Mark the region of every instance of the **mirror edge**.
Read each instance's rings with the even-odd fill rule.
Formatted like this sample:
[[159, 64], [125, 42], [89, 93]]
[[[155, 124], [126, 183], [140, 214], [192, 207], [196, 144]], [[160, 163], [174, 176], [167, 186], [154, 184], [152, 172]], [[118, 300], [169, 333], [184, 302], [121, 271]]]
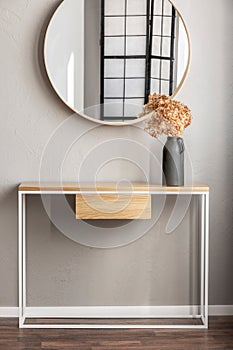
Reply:
[[[65, 105], [72, 111], [79, 116], [83, 117], [84, 119], [88, 120], [97, 124], [111, 126], [125, 126], [137, 124], [142, 122], [148, 119], [148, 115], [131, 121], [125, 122], [108, 122], [92, 118], [76, 110], [70, 106], [66, 102], [59, 93], [51, 79], [49, 74], [49, 70], [46, 63], [46, 47], [48, 32], [54, 18], [62, 5], [64, 4], [65, 0], [62, 1], [58, 6], [54, 12], [50, 20], [46, 30], [44, 38], [43, 53], [45, 70], [50, 83], [52, 87], [56, 94]], [[179, 15], [184, 26], [187, 38], [188, 44], [188, 53], [187, 64], [183, 75], [181, 80], [179, 84], [173, 93], [171, 99], [175, 97], [181, 89], [187, 77], [189, 71], [191, 60], [191, 42], [190, 37], [187, 26], [183, 17], [180, 11], [177, 7], [172, 0], [168, 0], [174, 7]]]
[[186, 79], [190, 68], [191, 60], [191, 41], [187, 25], [182, 14], [175, 4], [174, 4], [172, 0], [168, 0], [174, 7], [177, 12], [179, 15], [184, 26], [185, 31], [186, 33], [188, 44], [188, 54], [186, 68], [185, 68], [183, 76], [179, 84], [176, 88], [171, 97], [172, 100], [178, 93], [181, 89]]

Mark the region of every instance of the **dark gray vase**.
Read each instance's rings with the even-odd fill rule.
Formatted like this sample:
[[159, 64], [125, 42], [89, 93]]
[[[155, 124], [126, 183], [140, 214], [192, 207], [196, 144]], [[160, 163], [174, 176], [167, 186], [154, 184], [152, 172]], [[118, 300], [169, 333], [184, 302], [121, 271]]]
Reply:
[[168, 136], [168, 137], [163, 149], [163, 185], [170, 186], [184, 186], [184, 149], [185, 151], [184, 143], [182, 138], [177, 138]]

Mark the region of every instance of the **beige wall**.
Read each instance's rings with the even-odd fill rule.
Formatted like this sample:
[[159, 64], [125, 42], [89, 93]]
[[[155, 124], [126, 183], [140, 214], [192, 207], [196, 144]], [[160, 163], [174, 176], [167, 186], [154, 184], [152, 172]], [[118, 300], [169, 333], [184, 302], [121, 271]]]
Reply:
[[[195, 274], [195, 251], [189, 256], [192, 243], [196, 238], [192, 235], [193, 216], [188, 212], [183, 223], [172, 235], [164, 235], [165, 225], [172, 203], [168, 202], [164, 213], [157, 225], [140, 240], [125, 247], [107, 250], [88, 248], [74, 243], [58, 232], [48, 220], [39, 199], [30, 197], [28, 201], [28, 249], [28, 292], [30, 305], [64, 305], [81, 304], [117, 305], [162, 304], [184, 304], [195, 301], [196, 287], [192, 289]], [[0, 146], [0, 223], [0, 306], [17, 306], [17, 186], [19, 182], [39, 179], [40, 161], [44, 147], [54, 130], [72, 114], [59, 100], [48, 83], [42, 63], [42, 39], [46, 24], [58, 1], [2, 0], [0, 6], [1, 78], [0, 82], [1, 102], [0, 128], [1, 132]], [[233, 304], [232, 209], [232, 167], [233, 161], [232, 116], [232, 44], [233, 2], [226, 0], [186, 1], [176, 0], [177, 5], [183, 13], [189, 28], [192, 42], [192, 64], [188, 79], [178, 97], [190, 106], [193, 112], [194, 123], [184, 136], [191, 156], [195, 180], [209, 183], [211, 187], [210, 293], [210, 304]], [[75, 179], [77, 167], [91, 149], [100, 142], [120, 137], [133, 141], [138, 141], [150, 148], [160, 157], [161, 147], [155, 145], [155, 141], [138, 129], [131, 127], [122, 128], [100, 127], [85, 133], [75, 152], [68, 156], [64, 168], [64, 178]], [[99, 164], [103, 152], [109, 153], [118, 151], [121, 157], [126, 153], [122, 141], [118, 140], [120, 146], [113, 150], [106, 146], [92, 162], [86, 162], [85, 178], [91, 180]], [[98, 179], [120, 178], [125, 175], [125, 161], [111, 163], [99, 173]], [[130, 146], [127, 155], [134, 161], [141, 160], [146, 173], [157, 179], [160, 175], [149, 169], [150, 160], [146, 151], [136, 152]], [[51, 156], [50, 165], [44, 175], [47, 179], [56, 180], [56, 157]], [[132, 181], [143, 178], [142, 171], [128, 163], [127, 175]], [[77, 117], [77, 134], [93, 127], [92, 123]]]

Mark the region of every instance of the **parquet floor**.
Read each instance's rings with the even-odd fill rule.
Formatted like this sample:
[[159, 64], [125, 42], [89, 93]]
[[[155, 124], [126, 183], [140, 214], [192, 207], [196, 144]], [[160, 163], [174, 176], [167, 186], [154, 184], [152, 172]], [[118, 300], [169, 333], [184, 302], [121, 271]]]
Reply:
[[200, 350], [205, 349], [224, 350], [233, 350], [233, 316], [228, 317], [210, 317], [210, 325], [208, 330], [149, 330], [132, 329], [114, 330], [62, 329], [54, 329], [49, 330], [41, 329], [18, 329], [18, 320], [13, 318], [9, 319], [4, 318], [0, 319], [0, 350], [35, 350], [39, 349], [80, 350], [114, 350], [118, 349], [127, 350]]

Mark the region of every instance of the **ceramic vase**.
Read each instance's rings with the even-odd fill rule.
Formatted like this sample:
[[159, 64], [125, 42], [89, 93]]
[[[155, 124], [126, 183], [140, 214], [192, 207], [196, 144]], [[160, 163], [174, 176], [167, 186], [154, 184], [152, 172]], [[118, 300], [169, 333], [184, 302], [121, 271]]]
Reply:
[[184, 186], [184, 152], [185, 148], [183, 139], [179, 137], [177, 138], [169, 136], [168, 137], [163, 149], [163, 185], [168, 186]]

